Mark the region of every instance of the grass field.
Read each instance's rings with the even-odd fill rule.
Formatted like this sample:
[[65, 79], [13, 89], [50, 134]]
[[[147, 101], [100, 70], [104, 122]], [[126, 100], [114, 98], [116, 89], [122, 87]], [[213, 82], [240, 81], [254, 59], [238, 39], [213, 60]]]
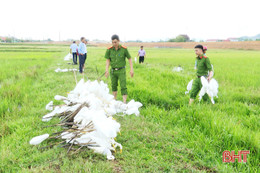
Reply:
[[[144, 65], [134, 64], [135, 75], [133, 79], [128, 72], [128, 83], [129, 99], [134, 99], [143, 103], [140, 117], [133, 116], [115, 117], [121, 124], [121, 133], [116, 140], [123, 145], [123, 154], [115, 153], [116, 161], [107, 161], [105, 156], [95, 154], [87, 149], [76, 155], [66, 155], [66, 149], [57, 147], [50, 149], [40, 150], [39, 147], [46, 146], [48, 142], [44, 142], [38, 147], [29, 146], [29, 140], [33, 137], [48, 132], [52, 132], [56, 129], [42, 127], [55, 123], [55, 119], [47, 123], [41, 121], [41, 117], [46, 114], [45, 106], [57, 94], [66, 96], [67, 92], [71, 91], [76, 84], [72, 73], [54, 73], [55, 68], [73, 68], [77, 66], [68, 65], [62, 58], [68, 53], [68, 46], [60, 45], [15, 45], [1, 44], [0, 50], [0, 172], [228, 172], [259, 172], [260, 124], [260, 51], [246, 50], [214, 50], [209, 47], [208, 56], [214, 66], [215, 73], [214, 77], [220, 83], [219, 96], [215, 105], [205, 102], [197, 103], [188, 107], [189, 96], [184, 94], [188, 82], [195, 77], [194, 64], [196, 58], [192, 49], [166, 49], [147, 48], [147, 58]], [[105, 71], [105, 62], [104, 55], [106, 48], [89, 47], [86, 65], [86, 73], [89, 79], [94, 80]], [[222, 163], [222, 153], [226, 150], [250, 150], [247, 163]], [[184, 69], [183, 73], [172, 72], [172, 68], [180, 64]], [[132, 57], [136, 56], [138, 48], [129, 47]], [[101, 79], [110, 84], [110, 79], [103, 78]], [[82, 78], [78, 73], [77, 78]]]

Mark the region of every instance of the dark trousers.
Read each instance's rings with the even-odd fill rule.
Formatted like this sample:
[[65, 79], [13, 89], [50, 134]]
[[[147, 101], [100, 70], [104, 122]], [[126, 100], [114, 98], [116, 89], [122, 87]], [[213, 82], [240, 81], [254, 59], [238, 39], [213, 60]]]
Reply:
[[143, 63], [144, 61], [144, 56], [139, 56], [139, 63]]
[[83, 72], [83, 68], [87, 57], [87, 54], [82, 54], [84, 55], [79, 55], [79, 72], [82, 73]]
[[73, 63], [76, 64], [77, 64], [77, 53], [75, 52], [72, 53], [73, 57]]

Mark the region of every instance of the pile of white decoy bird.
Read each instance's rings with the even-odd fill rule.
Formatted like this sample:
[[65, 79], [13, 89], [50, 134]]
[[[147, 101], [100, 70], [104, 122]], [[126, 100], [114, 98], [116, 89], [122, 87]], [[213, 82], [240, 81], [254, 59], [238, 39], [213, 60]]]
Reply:
[[94, 152], [106, 155], [108, 160], [114, 160], [113, 151], [114, 153], [119, 146], [121, 153], [122, 149], [122, 145], [116, 142], [115, 139], [118, 133], [120, 133], [120, 124], [112, 117], [115, 115], [121, 116], [134, 114], [139, 117], [139, 108], [143, 105], [139, 102], [132, 100], [126, 104], [120, 101], [114, 99], [113, 95], [109, 94], [108, 86], [102, 81], [89, 81], [84, 82], [84, 79], [81, 79], [73, 90], [68, 93], [67, 97], [56, 95], [53, 99], [63, 101], [63, 105], [54, 106], [52, 101], [46, 105], [46, 109], [50, 111], [50, 112], [42, 117], [42, 121], [49, 121], [53, 118], [56, 117], [60, 118], [60, 123], [45, 127], [52, 127], [61, 126], [63, 130], [49, 134], [45, 134], [32, 138], [29, 143], [32, 145], [38, 145], [45, 140], [49, 140], [48, 146], [41, 148], [46, 148], [55, 146], [68, 147], [67, 153], [69, 152], [78, 153], [83, 147], [87, 147], [89, 149], [94, 150]]

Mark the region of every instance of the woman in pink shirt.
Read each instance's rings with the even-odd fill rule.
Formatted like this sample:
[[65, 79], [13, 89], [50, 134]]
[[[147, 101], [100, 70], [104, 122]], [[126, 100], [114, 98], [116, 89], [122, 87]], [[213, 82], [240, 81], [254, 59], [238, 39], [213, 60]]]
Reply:
[[139, 64], [144, 63], [144, 58], [146, 58], [146, 53], [144, 49], [143, 51], [143, 46], [139, 47], [141, 48], [138, 52], [137, 58], [138, 56], [139, 58]]

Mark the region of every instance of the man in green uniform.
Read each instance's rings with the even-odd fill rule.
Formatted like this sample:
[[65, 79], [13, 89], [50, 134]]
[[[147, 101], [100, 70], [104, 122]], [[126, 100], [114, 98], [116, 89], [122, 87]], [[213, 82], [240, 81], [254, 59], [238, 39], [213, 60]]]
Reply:
[[130, 67], [130, 74], [132, 78], [134, 74], [132, 60], [127, 48], [127, 47], [120, 45], [120, 41], [118, 35], [113, 35], [111, 39], [112, 41], [112, 46], [108, 48], [105, 55], [106, 61], [106, 69], [105, 76], [108, 77], [109, 75], [109, 66], [111, 65], [110, 73], [111, 77], [112, 89], [115, 100], [117, 97], [117, 93], [118, 81], [120, 82], [121, 92], [123, 99], [124, 103], [126, 103], [127, 97], [126, 77], [126, 68], [125, 70], [126, 62], [126, 57], [129, 61]]
[[[197, 77], [193, 82], [191, 91], [190, 95], [190, 99], [189, 104], [192, 104], [197, 95], [201, 89], [202, 87], [201, 79], [200, 78], [201, 76], [205, 76], [208, 81], [210, 81], [213, 75], [212, 67], [210, 62], [209, 58], [205, 56], [203, 51], [203, 47], [202, 45], [199, 45], [195, 46], [195, 52], [197, 56], [197, 74], [196, 72]], [[206, 100], [208, 99], [208, 95], [207, 94], [203, 96], [203, 99]]]

